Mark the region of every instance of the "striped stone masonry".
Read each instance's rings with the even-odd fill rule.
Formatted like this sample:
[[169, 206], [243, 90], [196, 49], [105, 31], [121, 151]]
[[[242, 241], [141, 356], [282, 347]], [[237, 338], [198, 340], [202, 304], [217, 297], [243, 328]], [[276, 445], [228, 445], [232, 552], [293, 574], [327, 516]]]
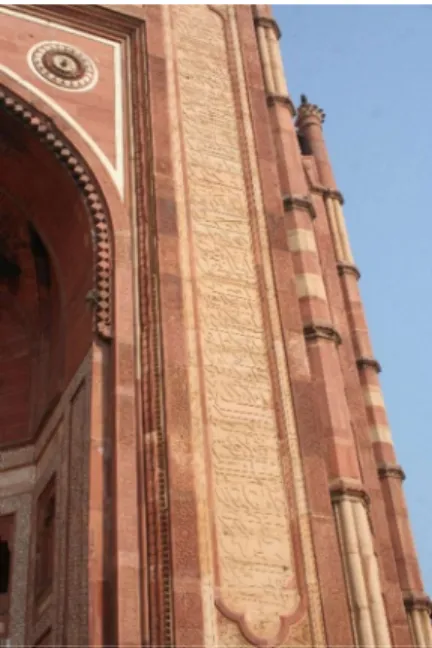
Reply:
[[[311, 152], [310, 183], [314, 184], [311, 178], [315, 169], [315, 189], [317, 184], [325, 203], [325, 214], [331, 235], [333, 262], [338, 271], [343, 307], [358, 371], [363, 403], [365, 409], [371, 445], [387, 517], [387, 521], [400, 588], [405, 593], [424, 592], [419, 570], [402, 487], [404, 472], [397, 463], [378, 374], [382, 368], [374, 358], [358, 284], [360, 274], [355, 265], [347, 233], [343, 211], [343, 198], [337, 190], [324, 139], [322, 127], [322, 111], [311, 105], [302, 105], [298, 110], [297, 125], [300, 133], [307, 142]], [[409, 610], [405, 598], [404, 603], [407, 611], [412, 643], [419, 646], [429, 646], [430, 628], [415, 612]]]

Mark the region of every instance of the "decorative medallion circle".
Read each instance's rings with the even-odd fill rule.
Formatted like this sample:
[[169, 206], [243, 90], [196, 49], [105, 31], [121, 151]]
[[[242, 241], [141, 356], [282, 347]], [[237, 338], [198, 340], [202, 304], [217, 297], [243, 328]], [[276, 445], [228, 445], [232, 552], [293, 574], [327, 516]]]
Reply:
[[50, 41], [37, 44], [30, 51], [28, 56], [30, 64], [36, 74], [49, 83], [65, 90], [78, 91], [90, 90], [97, 83], [97, 68], [91, 59], [86, 55], [76, 48], [63, 43]]

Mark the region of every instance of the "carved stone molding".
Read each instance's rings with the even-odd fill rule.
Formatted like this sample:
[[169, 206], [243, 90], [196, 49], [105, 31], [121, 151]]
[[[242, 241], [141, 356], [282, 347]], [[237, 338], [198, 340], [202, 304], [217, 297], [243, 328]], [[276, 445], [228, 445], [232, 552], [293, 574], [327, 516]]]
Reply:
[[20, 120], [25, 127], [33, 131], [41, 143], [53, 152], [56, 157], [69, 172], [83, 197], [90, 219], [95, 256], [94, 271], [94, 288], [88, 300], [94, 303], [94, 322], [95, 332], [106, 340], [112, 339], [112, 244], [109, 226], [109, 218], [105, 204], [99, 189], [97, 181], [80, 156], [65, 139], [51, 121], [41, 115], [31, 106], [17, 97], [4, 86], [0, 84], [0, 109]]
[[311, 200], [308, 196], [292, 195], [285, 195], [283, 198], [284, 211], [291, 211], [295, 209], [302, 209], [308, 211], [312, 219], [316, 219], [316, 212], [313, 204]]
[[339, 190], [326, 187], [323, 187], [323, 194], [325, 198], [330, 197], [328, 198], [333, 198], [339, 201], [342, 206], [345, 203], [344, 198], [342, 194]]
[[26, 646], [25, 638], [26, 630], [26, 608], [25, 601], [28, 588], [28, 581], [30, 574], [29, 566], [30, 524], [32, 505], [32, 497], [30, 492], [24, 492], [0, 498], [0, 516], [15, 515], [15, 526], [13, 543], [14, 561], [13, 573], [14, 583], [12, 590], [9, 610], [11, 623], [10, 627], [9, 642], [2, 645], [11, 646]]
[[72, 27], [81, 31], [84, 23], [88, 32], [99, 37], [110, 39], [115, 38], [123, 39], [134, 32], [137, 28], [139, 29], [146, 17], [148, 5], [66, 5], [19, 5], [19, 11], [29, 15], [71, 28]]
[[418, 610], [425, 611], [432, 614], [432, 602], [430, 598], [426, 594], [422, 593], [411, 593], [404, 596], [404, 603], [406, 611]]
[[278, 25], [275, 19], [270, 17], [261, 16], [257, 16], [254, 20], [256, 26], [268, 27], [273, 30], [278, 40], [280, 39], [282, 34]]
[[338, 345], [342, 344], [342, 339], [340, 335], [331, 325], [327, 324], [319, 324], [311, 323], [303, 327], [304, 335], [306, 340], [310, 340], [323, 339], [334, 342]]
[[400, 465], [394, 464], [382, 463], [378, 465], [378, 474], [380, 479], [389, 478], [395, 478], [404, 481], [406, 477], [405, 473]]
[[[343, 194], [339, 190], [330, 188], [318, 183], [314, 183], [311, 177], [310, 171], [307, 165], [304, 165], [305, 167], [307, 177], [310, 190], [313, 193], [319, 194], [325, 198], [329, 197], [338, 200], [341, 205], [344, 205], [345, 201]], [[303, 157], [308, 157], [313, 158], [313, 154]]]
[[[345, 201], [342, 193], [337, 190], [329, 188], [323, 185], [311, 182], [309, 184], [311, 193], [312, 192], [320, 195], [324, 198], [330, 197], [336, 199], [343, 205]], [[312, 153], [309, 157], [313, 157]]]
[[330, 484], [330, 495], [333, 502], [339, 501], [344, 498], [348, 497], [363, 501], [367, 509], [369, 509], [370, 503], [370, 498], [363, 485], [357, 482], [353, 482], [341, 479]]
[[296, 115], [296, 110], [294, 105], [290, 97], [286, 95], [269, 94], [267, 97], [267, 103], [269, 107], [277, 105], [283, 105], [287, 107], [293, 117]]
[[364, 369], [362, 368], [370, 367], [374, 368], [377, 373], [380, 373], [382, 369], [381, 366], [378, 361], [373, 358], [369, 357], [361, 357], [356, 360], [356, 363], [359, 370]]
[[302, 123], [307, 119], [312, 117], [319, 121], [320, 124], [323, 124], [326, 116], [323, 110], [316, 105], [308, 103], [306, 99], [306, 102], [302, 102], [297, 111], [297, 118], [296, 125], [300, 128], [302, 127]]
[[[323, 197], [325, 196], [327, 191], [328, 191], [328, 188], [323, 185], [319, 184], [313, 182], [310, 177], [310, 173], [308, 169], [306, 169], [307, 177], [307, 178], [309, 182], [309, 187], [311, 192], [322, 196]], [[313, 156], [312, 152], [309, 156], [305, 156], [303, 157], [308, 157], [312, 159], [313, 161]]]
[[343, 262], [338, 262], [337, 265], [339, 275], [342, 276], [346, 274], [350, 274], [355, 276], [357, 280], [359, 280], [361, 276], [360, 272], [356, 266], [355, 265]]

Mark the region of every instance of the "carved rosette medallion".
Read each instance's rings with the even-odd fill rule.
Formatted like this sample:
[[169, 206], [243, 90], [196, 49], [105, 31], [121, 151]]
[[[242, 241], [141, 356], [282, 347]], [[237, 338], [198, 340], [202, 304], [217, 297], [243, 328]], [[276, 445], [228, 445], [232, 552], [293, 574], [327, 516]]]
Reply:
[[64, 90], [77, 91], [83, 91], [91, 89], [97, 81], [97, 68], [91, 59], [86, 55], [76, 48], [63, 43], [50, 41], [39, 43], [30, 50], [29, 55], [29, 63], [34, 72], [45, 81]]

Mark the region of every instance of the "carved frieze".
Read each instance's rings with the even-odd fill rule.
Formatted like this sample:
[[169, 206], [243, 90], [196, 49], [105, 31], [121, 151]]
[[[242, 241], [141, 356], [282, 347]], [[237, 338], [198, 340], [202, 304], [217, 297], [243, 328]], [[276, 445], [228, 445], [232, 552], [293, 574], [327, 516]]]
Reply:
[[[302, 603], [295, 558], [291, 524], [291, 504], [287, 497], [286, 476], [282, 460], [262, 310], [261, 295], [253, 245], [253, 233], [238, 142], [238, 128], [226, 50], [220, 46], [224, 43], [223, 24], [218, 16], [208, 12], [199, 29], [191, 30], [187, 10], [176, 13], [178, 73], [182, 111], [182, 127], [188, 190], [188, 202], [195, 296], [197, 302], [200, 353], [203, 362], [201, 390], [205, 399], [208, 427], [205, 444], [212, 499], [212, 527], [216, 604], [222, 613], [239, 624], [246, 637], [256, 643], [261, 640], [278, 642], [286, 620], [294, 620]], [[205, 39], [205, 64], [199, 56]]]

